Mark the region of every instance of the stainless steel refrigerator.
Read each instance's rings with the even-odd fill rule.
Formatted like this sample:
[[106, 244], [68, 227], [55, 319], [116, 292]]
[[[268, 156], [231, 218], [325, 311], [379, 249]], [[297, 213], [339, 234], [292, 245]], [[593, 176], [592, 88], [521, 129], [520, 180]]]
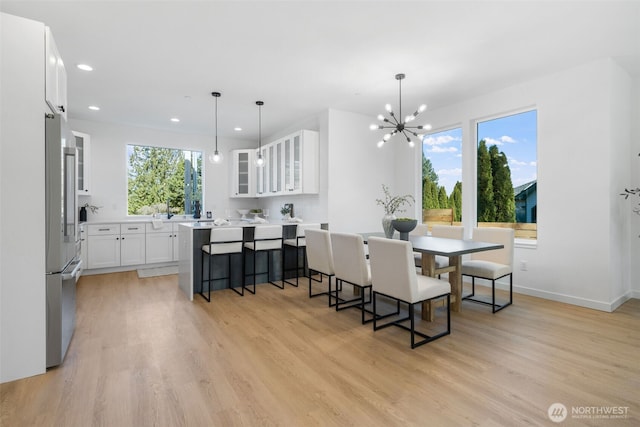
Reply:
[[45, 155], [46, 199], [45, 203], [46, 233], [45, 239], [46, 249], [46, 334], [47, 338], [46, 349], [46, 367], [58, 366], [63, 361], [75, 329], [76, 315], [76, 277], [81, 268], [81, 261], [79, 257], [79, 248], [77, 212], [76, 173], [77, 169], [75, 141], [63, 117], [57, 114], [46, 114], [45, 119]]

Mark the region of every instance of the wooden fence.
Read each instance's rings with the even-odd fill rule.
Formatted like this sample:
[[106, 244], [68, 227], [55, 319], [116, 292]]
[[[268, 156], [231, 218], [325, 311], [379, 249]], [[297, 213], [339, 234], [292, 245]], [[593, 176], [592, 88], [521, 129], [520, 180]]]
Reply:
[[[537, 223], [509, 223], [487, 222], [480, 222], [477, 227], [494, 227], [511, 228], [515, 230], [515, 237], [523, 239], [537, 239]], [[423, 223], [427, 224], [430, 232], [432, 224], [453, 225], [462, 225], [462, 222], [453, 222], [453, 209], [423, 209]]]

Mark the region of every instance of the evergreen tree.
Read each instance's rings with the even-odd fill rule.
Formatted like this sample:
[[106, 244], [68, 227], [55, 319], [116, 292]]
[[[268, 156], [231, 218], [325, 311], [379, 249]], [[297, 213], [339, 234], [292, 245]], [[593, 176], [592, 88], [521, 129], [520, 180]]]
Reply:
[[440, 209], [444, 209], [449, 207], [449, 201], [447, 196], [445, 187], [444, 186], [440, 186], [438, 190], [438, 208]]
[[[170, 149], [154, 147], [134, 146], [133, 151], [129, 159], [128, 187], [129, 193], [129, 200], [128, 213], [133, 215], [142, 213], [154, 205], [164, 205], [168, 200], [173, 208], [184, 206], [184, 159], [181, 151]], [[177, 213], [184, 213], [183, 209], [179, 208]]]
[[425, 176], [432, 182], [438, 185], [438, 176], [434, 169], [430, 159], [426, 158], [426, 157], [422, 151], [422, 172], [423, 180]]
[[493, 188], [493, 199], [495, 207], [495, 217], [494, 221], [499, 222], [515, 222], [515, 200], [513, 187], [507, 158], [504, 152], [499, 151], [496, 145], [492, 145], [489, 149], [489, 155], [491, 160], [491, 164]]
[[486, 142], [484, 139], [479, 142], [477, 158], [477, 218], [478, 222], [491, 222], [495, 221], [495, 217], [496, 207], [493, 199], [494, 195], [493, 188], [493, 177], [491, 165], [491, 159], [486, 146]]
[[456, 222], [461, 222], [462, 206], [462, 185], [460, 181], [457, 181], [455, 185], [449, 198], [449, 207], [453, 209], [453, 214], [454, 218], [452, 219]]

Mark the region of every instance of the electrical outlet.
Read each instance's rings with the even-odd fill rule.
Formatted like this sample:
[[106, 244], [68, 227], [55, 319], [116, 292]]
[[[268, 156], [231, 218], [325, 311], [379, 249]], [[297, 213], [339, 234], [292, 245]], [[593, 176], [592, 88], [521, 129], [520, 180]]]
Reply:
[[525, 260], [521, 261], [520, 267], [521, 271], [527, 271], [527, 261], [523, 261]]

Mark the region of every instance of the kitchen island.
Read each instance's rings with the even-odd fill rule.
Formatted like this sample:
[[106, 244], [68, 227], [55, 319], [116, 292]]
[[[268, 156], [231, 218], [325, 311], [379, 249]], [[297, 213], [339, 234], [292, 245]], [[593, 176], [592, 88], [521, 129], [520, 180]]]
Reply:
[[[245, 221], [232, 221], [229, 225], [217, 226], [210, 222], [180, 223], [178, 233], [179, 255], [179, 286], [189, 299], [193, 300], [194, 293], [200, 292], [202, 284], [202, 246], [208, 243], [211, 228], [228, 227], [243, 227], [243, 241], [248, 242], [252, 241], [255, 227], [263, 225], [283, 225], [283, 239], [295, 238], [296, 228], [300, 223], [290, 222], [272, 222], [268, 224], [252, 223]], [[249, 251], [246, 263], [248, 271], [244, 277], [242, 270], [242, 264], [238, 257], [233, 257], [231, 264], [233, 272], [230, 285], [228, 280], [221, 280], [211, 283], [211, 291], [225, 289], [230, 286], [242, 286], [241, 280], [245, 280], [245, 284], [250, 284], [253, 265], [253, 254]], [[271, 258], [271, 264], [272, 280], [281, 280], [281, 254], [275, 252]], [[221, 256], [212, 258], [212, 268], [213, 272], [221, 270], [226, 271], [227, 267], [226, 257]], [[287, 252], [287, 268], [295, 268], [295, 262], [299, 259], [295, 255], [295, 248], [285, 248], [292, 253]], [[266, 257], [260, 257], [256, 261], [256, 267], [258, 271], [266, 271]], [[256, 283], [264, 283], [268, 281], [266, 273], [257, 275]], [[322, 228], [327, 228], [327, 224], [322, 224]]]

